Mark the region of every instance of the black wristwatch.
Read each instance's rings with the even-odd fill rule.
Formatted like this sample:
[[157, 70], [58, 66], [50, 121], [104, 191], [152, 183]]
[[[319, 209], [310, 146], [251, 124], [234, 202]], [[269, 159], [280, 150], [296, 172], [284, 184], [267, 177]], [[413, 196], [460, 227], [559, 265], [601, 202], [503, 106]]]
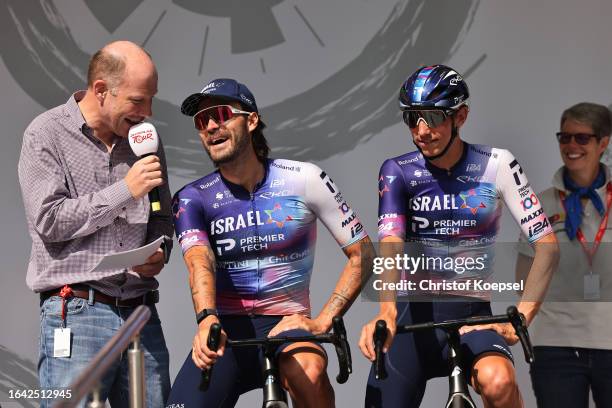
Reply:
[[206, 308], [197, 313], [196, 318], [197, 324], [201, 323], [206, 317], [211, 315], [218, 316], [218, 313], [216, 309], [206, 309]]

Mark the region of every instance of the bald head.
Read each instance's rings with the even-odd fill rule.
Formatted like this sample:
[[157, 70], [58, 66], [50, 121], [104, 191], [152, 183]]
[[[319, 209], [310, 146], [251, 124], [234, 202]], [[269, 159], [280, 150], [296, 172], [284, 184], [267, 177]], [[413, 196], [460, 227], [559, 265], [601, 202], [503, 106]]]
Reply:
[[156, 77], [156, 72], [155, 67], [150, 55], [140, 46], [130, 41], [116, 41], [108, 44], [94, 54], [90, 61], [88, 71], [88, 87], [92, 87], [96, 80], [101, 80], [105, 81], [110, 89], [115, 88], [121, 84], [124, 78], [126, 71], [137, 69], [152, 72]]

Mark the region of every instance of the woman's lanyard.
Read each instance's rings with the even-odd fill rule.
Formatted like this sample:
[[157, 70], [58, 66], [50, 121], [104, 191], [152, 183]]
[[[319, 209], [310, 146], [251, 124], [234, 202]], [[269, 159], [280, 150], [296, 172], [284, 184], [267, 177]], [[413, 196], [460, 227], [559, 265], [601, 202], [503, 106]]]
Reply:
[[[612, 206], [612, 182], [607, 183], [606, 206], [606, 210], [594, 239], [592, 247], [588, 248], [586, 239], [580, 228], [577, 229], [576, 237], [580, 243], [587, 258], [592, 274], [593, 260], [602, 240], [606, 230], [611, 206]], [[566, 195], [564, 191], [559, 191], [559, 196], [565, 212], [567, 213], [565, 206], [565, 199]]]

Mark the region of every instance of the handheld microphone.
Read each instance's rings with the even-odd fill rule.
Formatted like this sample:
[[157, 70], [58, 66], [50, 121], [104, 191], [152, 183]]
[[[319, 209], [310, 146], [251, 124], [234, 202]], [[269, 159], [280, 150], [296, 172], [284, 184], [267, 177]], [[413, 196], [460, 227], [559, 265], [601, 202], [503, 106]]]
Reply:
[[[159, 141], [159, 137], [155, 128], [151, 123], [145, 122], [130, 127], [128, 134], [129, 145], [136, 156], [143, 157], [154, 154], [158, 151]], [[158, 187], [154, 187], [148, 194], [152, 212], [156, 212], [161, 210], [161, 203], [160, 201]]]

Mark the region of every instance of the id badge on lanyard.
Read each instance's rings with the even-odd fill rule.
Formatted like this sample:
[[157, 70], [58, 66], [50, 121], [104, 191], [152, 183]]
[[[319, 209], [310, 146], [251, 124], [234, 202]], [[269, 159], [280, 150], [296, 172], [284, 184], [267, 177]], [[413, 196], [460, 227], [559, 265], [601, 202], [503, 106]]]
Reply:
[[[609, 214], [612, 203], [612, 183], [607, 183], [606, 206], [606, 210], [594, 239], [593, 245], [589, 248], [584, 234], [579, 227], [577, 230], [576, 236], [587, 258], [589, 269], [589, 273], [585, 275], [583, 280], [584, 288], [584, 300], [596, 300], [600, 299], [600, 275], [593, 272], [593, 264], [595, 255], [601, 243], [607, 227]], [[565, 193], [560, 190], [559, 195], [564, 208], [565, 210]]]

